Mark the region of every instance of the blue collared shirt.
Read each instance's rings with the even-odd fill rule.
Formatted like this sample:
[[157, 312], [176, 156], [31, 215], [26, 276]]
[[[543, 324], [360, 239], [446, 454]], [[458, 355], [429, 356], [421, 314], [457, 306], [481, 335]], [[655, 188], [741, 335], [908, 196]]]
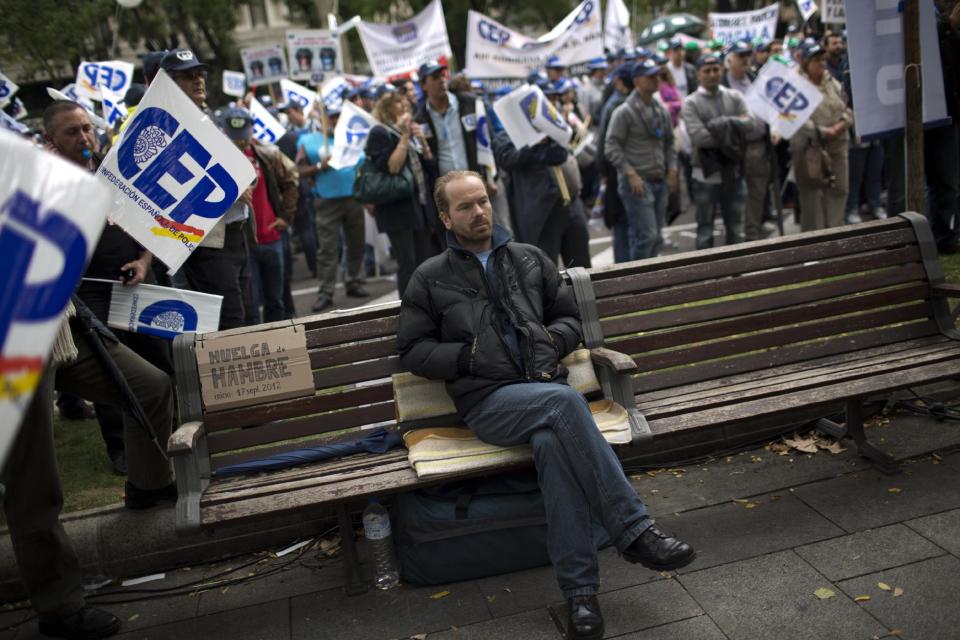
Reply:
[[430, 116], [433, 132], [437, 139], [437, 160], [440, 173], [442, 175], [454, 170], [469, 170], [469, 164], [463, 130], [461, 126], [458, 101], [455, 95], [448, 92], [448, 107], [445, 114], [441, 115], [433, 109], [428, 99], [426, 103], [427, 111]]

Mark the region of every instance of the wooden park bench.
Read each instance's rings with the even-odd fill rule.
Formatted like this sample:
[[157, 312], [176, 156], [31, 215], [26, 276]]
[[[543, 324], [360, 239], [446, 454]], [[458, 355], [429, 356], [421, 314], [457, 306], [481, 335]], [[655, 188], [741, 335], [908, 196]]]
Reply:
[[[713, 450], [783, 432], [785, 425], [817, 421], [818, 428], [835, 437], [851, 436], [860, 451], [886, 473], [898, 470], [895, 461], [864, 438], [862, 402], [866, 397], [960, 376], [960, 338], [947, 305], [947, 295], [957, 297], [960, 287], [946, 284], [931, 233], [923, 215], [907, 213], [885, 220], [594, 269], [569, 270], [581, 311], [587, 348], [601, 346], [630, 355], [639, 369], [631, 382], [638, 409], [652, 430], [652, 449], [703, 450], [705, 443], [714, 443]], [[823, 418], [845, 408], [846, 422], [842, 426]]]

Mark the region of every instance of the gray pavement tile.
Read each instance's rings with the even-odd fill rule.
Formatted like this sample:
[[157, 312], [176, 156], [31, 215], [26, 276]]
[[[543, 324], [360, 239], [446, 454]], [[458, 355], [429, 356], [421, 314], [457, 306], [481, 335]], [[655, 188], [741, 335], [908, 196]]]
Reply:
[[[623, 634], [653, 627], [703, 614], [702, 610], [675, 579], [666, 579], [599, 595], [599, 600], [605, 623], [605, 637], [610, 638]], [[567, 617], [566, 604], [552, 607], [554, 617], [565, 625]]]
[[820, 638], [840, 639], [867, 638], [885, 633], [885, 628], [841, 593], [831, 598], [820, 600], [813, 593], [819, 588], [832, 585], [791, 550], [776, 553], [679, 576], [679, 581], [719, 627], [732, 640], [754, 640], [770, 638], [781, 640]]
[[636, 564], [632, 564], [621, 558], [614, 547], [609, 547], [599, 552], [598, 557], [600, 569], [600, 593], [621, 589], [627, 587], [634, 586], [661, 579], [659, 573]]
[[[196, 617], [199, 601], [199, 595], [193, 594], [160, 599], [145, 600], [123, 604], [104, 604], [94, 599], [88, 600], [88, 603], [111, 612], [121, 620], [124, 630], [138, 630]], [[142, 597], [142, 594], [129, 594], [129, 598]]]
[[426, 640], [515, 640], [521, 638], [525, 640], [562, 640], [563, 636], [546, 609], [539, 609], [519, 614], [435, 633], [429, 633]]
[[[870, 596], [871, 600], [858, 603], [865, 610], [890, 628], [902, 630], [902, 638], [929, 640], [956, 640], [960, 624], [960, 560], [950, 556], [943, 556], [838, 583], [839, 587], [851, 598], [863, 595]], [[877, 585], [880, 581], [895, 589], [900, 587], [904, 591], [898, 598], [893, 591], [882, 591]]]
[[116, 640], [181, 640], [197, 638], [228, 638], [232, 640], [283, 640], [290, 637], [289, 603], [285, 600], [210, 615], [197, 617], [146, 629], [126, 632], [128, 625], [124, 624], [121, 635], [115, 636]]
[[960, 506], [960, 474], [957, 456], [945, 456], [943, 462], [935, 465], [928, 459], [905, 465], [903, 473], [891, 476], [884, 475], [874, 470], [864, 471], [800, 487], [795, 490], [795, 495], [848, 532], [870, 529]]
[[900, 459], [914, 457], [927, 453], [953, 447], [960, 444], [960, 431], [952, 421], [938, 421], [933, 418], [898, 412], [891, 416], [891, 422], [882, 426], [867, 429], [866, 434], [868, 439], [894, 457]]
[[695, 617], [634, 633], [618, 637], [617, 640], [727, 640], [723, 633], [709, 617], [705, 615]]
[[861, 532], [796, 548], [797, 553], [831, 581], [842, 580], [944, 554], [943, 550], [902, 524], [894, 525]]
[[[485, 599], [474, 582], [464, 582], [449, 586], [417, 587], [405, 585], [386, 591], [372, 590], [364, 595], [349, 597], [340, 588], [291, 598], [292, 639], [297, 640], [317, 638], [343, 640], [383, 640], [445, 630], [455, 626], [460, 627], [490, 619]], [[431, 598], [447, 590], [448, 596]]]
[[953, 510], [908, 521], [905, 524], [956, 556], [960, 556], [960, 509]]
[[[19, 640], [36, 631], [36, 621], [26, 621], [34, 616], [32, 609], [13, 611], [7, 610], [0, 608], [0, 629], [6, 629], [0, 632], [0, 640]], [[17, 626], [7, 630], [6, 628], [16, 624]]]
[[669, 516], [658, 519], [658, 525], [692, 545], [697, 552], [697, 559], [681, 572], [688, 573], [709, 567], [785, 549], [799, 545], [840, 535], [843, 531], [789, 493], [784, 492], [753, 497], [746, 503], [727, 502], [723, 504]]
[[[228, 590], [216, 589], [205, 591], [200, 595], [198, 615], [202, 615], [310, 593], [340, 587], [343, 583], [342, 565], [338, 562], [321, 564], [322, 568], [317, 569], [296, 564], [288, 569], [269, 575], [229, 586]], [[250, 567], [229, 575], [225, 578], [238, 578], [243, 577], [256, 570], [261, 571], [273, 565], [266, 562], [261, 568]], [[284, 558], [271, 560], [272, 563], [282, 562]]]

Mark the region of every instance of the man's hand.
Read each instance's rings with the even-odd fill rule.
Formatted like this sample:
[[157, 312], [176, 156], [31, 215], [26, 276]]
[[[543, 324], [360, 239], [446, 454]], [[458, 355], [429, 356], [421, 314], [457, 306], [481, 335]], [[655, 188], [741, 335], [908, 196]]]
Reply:
[[677, 192], [678, 188], [678, 174], [675, 167], [670, 169], [667, 173], [666, 178], [666, 183], [668, 188], [671, 193]]
[[152, 258], [149, 253], [138, 259], [124, 264], [121, 268], [122, 273], [132, 272], [134, 274], [129, 278], [123, 278], [123, 286], [133, 286], [144, 282], [148, 267]]
[[639, 197], [643, 197], [645, 192], [644, 182], [641, 176], [634, 171], [628, 174], [628, 179], [631, 193], [635, 196]]
[[411, 130], [412, 116], [410, 113], [404, 113], [397, 122], [397, 126], [399, 130], [403, 133], [409, 134]]
[[253, 187], [249, 187], [241, 194], [242, 195], [238, 198], [248, 206], [252, 208], [252, 199]]
[[492, 198], [496, 196], [498, 192], [498, 190], [494, 182], [488, 180], [484, 182], [489, 197]]
[[317, 171], [320, 172], [327, 170], [329, 168], [330, 156], [326, 156], [328, 157], [323, 158], [317, 167]]
[[289, 226], [287, 222], [281, 218], [277, 217], [274, 222], [269, 225], [269, 228], [274, 229], [281, 233], [289, 228]]

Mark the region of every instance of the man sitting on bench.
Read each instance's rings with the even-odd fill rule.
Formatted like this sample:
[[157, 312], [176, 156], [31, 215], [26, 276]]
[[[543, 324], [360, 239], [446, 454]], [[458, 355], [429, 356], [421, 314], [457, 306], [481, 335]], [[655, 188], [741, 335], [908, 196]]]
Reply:
[[535, 246], [511, 242], [508, 232], [492, 223], [492, 208], [481, 177], [471, 171], [452, 171], [437, 181], [434, 194], [440, 216], [447, 229], [448, 250], [419, 265], [402, 299], [398, 337], [402, 365], [413, 373], [431, 379], [443, 379], [462, 419], [482, 441], [502, 446], [531, 444], [548, 519], [548, 551], [569, 609], [567, 637], [572, 640], [599, 639], [603, 634], [603, 621], [596, 596], [599, 584], [597, 551], [592, 532], [592, 516], [597, 516], [624, 559], [658, 571], [678, 569], [692, 562], [696, 552], [687, 544], [657, 529], [625, 475], [615, 453], [597, 429], [585, 397], [566, 384], [567, 370], [558, 362], [581, 342], [581, 326], [572, 290], [564, 284], [553, 261]]

